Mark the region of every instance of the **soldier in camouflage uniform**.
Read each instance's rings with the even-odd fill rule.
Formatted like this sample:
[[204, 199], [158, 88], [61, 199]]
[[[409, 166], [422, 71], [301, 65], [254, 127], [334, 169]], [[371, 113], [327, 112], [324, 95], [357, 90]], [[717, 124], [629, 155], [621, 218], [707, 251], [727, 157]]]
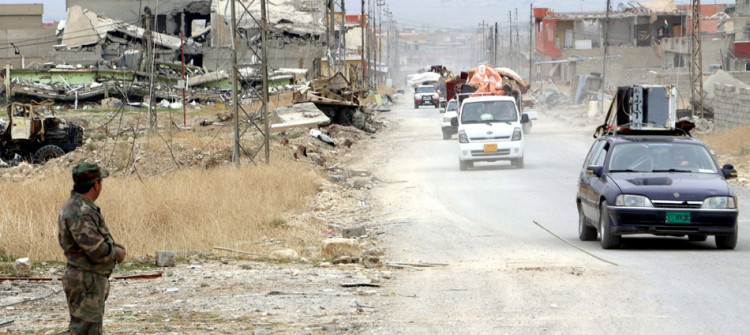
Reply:
[[74, 186], [70, 197], [63, 205], [60, 211], [58, 221], [58, 239], [67, 259], [66, 271], [62, 281], [71, 317], [69, 328], [70, 334], [101, 334], [105, 302], [109, 292], [109, 277], [116, 263], [123, 261], [126, 254], [125, 248], [114, 242], [98, 206], [94, 204], [102, 190], [102, 178], [108, 177], [108, 171], [90, 163], [83, 163], [74, 167], [72, 171]]

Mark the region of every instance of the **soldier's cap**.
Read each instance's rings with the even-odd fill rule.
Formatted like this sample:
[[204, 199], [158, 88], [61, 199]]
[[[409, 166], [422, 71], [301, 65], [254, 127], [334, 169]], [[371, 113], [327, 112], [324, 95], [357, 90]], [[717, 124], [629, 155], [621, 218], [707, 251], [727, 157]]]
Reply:
[[109, 172], [104, 169], [99, 167], [97, 164], [85, 162], [75, 166], [72, 170], [72, 175], [74, 183], [77, 185], [85, 186], [92, 185], [97, 181], [101, 179], [109, 176]]

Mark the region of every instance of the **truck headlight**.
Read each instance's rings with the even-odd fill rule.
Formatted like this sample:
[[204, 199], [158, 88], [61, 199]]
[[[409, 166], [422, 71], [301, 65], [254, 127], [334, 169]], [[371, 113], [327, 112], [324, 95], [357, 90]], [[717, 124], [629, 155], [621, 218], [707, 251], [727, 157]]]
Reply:
[[736, 209], [736, 201], [734, 197], [720, 196], [715, 196], [713, 197], [707, 197], [703, 203], [702, 208], [707, 209]]
[[522, 137], [522, 132], [520, 127], [516, 127], [513, 132], [512, 139], [510, 140], [515, 141], [520, 141]]
[[459, 143], [469, 143], [468, 138], [464, 130], [460, 130], [458, 133], [458, 137]]
[[615, 204], [616, 206], [631, 207], [653, 207], [652, 203], [647, 197], [640, 195], [622, 194], [617, 196]]

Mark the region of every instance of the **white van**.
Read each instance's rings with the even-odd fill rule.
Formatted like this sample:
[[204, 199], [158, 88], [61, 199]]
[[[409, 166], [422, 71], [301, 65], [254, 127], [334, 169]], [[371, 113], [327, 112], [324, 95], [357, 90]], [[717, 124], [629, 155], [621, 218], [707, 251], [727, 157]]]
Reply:
[[459, 115], [455, 120], [458, 127], [459, 151], [459, 164], [460, 170], [465, 170], [479, 161], [491, 162], [503, 160], [508, 160], [517, 168], [523, 168], [524, 162], [524, 137], [522, 124], [529, 123], [528, 115], [520, 113], [515, 99], [511, 96], [483, 96], [466, 98], [461, 102]]

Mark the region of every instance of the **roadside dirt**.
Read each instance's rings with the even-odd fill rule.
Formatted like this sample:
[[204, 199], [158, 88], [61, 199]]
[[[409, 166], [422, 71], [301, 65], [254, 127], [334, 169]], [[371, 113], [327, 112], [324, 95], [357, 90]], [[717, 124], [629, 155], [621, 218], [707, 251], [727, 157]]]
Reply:
[[[372, 120], [382, 129], [374, 135], [349, 127], [332, 127], [329, 134], [339, 146], [331, 147], [310, 136], [307, 131], [291, 131], [273, 138], [272, 145], [273, 156], [295, 161], [294, 154], [303, 145], [306, 153], [295, 159], [309, 162], [311, 169], [319, 171], [322, 184], [319, 194], [310, 202], [309, 211], [288, 214], [284, 219], [290, 225], [302, 225], [313, 220], [326, 222], [327, 230], [320, 232], [321, 242], [327, 237], [340, 237], [344, 227], [365, 226], [367, 234], [357, 239], [362, 250], [369, 250], [375, 257], [366, 263], [334, 264], [321, 253], [321, 246], [307, 248], [296, 260], [271, 259], [267, 254], [253, 255], [221, 250], [176, 251], [178, 257], [176, 267], [159, 268], [154, 265], [153, 255], [142, 255], [136, 261], [119, 265], [113, 276], [123, 276], [162, 273], [161, 277], [154, 279], [112, 280], [105, 318], [105, 331], [109, 334], [176, 334], [357, 333], [372, 326], [378, 312], [371, 303], [374, 296], [388, 295], [387, 282], [396, 276], [395, 269], [387, 267], [377, 239], [383, 232], [378, 220], [385, 213], [371, 197], [371, 189], [384, 182], [380, 176], [369, 175], [368, 167], [374, 160], [369, 149], [369, 141], [387, 135], [393, 126], [382, 112]], [[71, 154], [54, 160], [43, 166], [23, 165], [0, 171], [2, 177], [17, 180], [39, 177], [52, 168], [69, 168], [80, 160], [106, 161], [112, 154], [128, 156], [131, 149], [140, 160], [136, 165], [142, 175], [158, 175], [174, 170], [177, 165], [210, 167], [210, 164], [229, 164], [231, 151], [225, 150], [198, 150], [188, 147], [174, 147], [171, 154], [167, 149], [147, 150], [149, 143], [122, 136], [114, 138], [100, 135]], [[36, 282], [24, 281], [1, 281], [0, 289], [0, 334], [52, 334], [65, 330], [68, 320], [64, 294], [60, 282], [53, 280]], [[64, 273], [64, 263], [45, 262], [34, 266], [31, 277], [55, 279]], [[271, 250], [283, 249], [284, 241], [265, 236], [257, 242]], [[0, 277], [12, 275], [11, 262], [5, 261]], [[114, 172], [122, 176], [134, 175], [135, 170], [124, 168]], [[346, 139], [353, 143], [350, 147], [342, 145]]]

